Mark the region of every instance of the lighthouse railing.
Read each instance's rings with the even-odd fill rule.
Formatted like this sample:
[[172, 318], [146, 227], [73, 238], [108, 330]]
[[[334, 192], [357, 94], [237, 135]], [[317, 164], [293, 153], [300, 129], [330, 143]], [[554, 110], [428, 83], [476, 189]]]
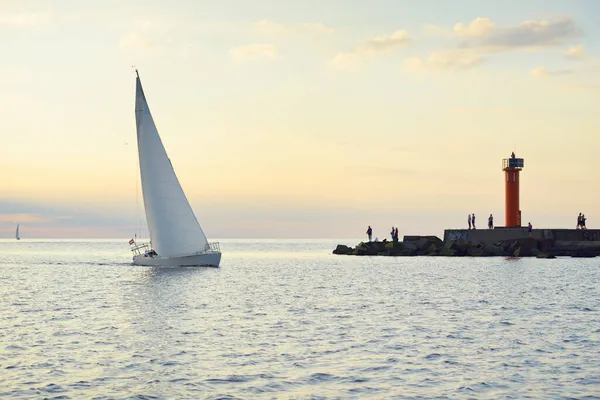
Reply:
[[520, 169], [524, 168], [524, 159], [522, 158], [506, 158], [502, 160], [502, 169]]

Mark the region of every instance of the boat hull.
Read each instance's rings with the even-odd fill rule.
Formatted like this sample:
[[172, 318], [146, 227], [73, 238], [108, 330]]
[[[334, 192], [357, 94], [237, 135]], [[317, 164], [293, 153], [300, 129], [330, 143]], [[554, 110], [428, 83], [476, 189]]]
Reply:
[[170, 258], [162, 257], [146, 257], [143, 255], [134, 256], [133, 261], [133, 265], [150, 266], [175, 267], [176, 266], [205, 267], [219, 267], [221, 256], [221, 252], [210, 252], [201, 254], [181, 257], [174, 257]]

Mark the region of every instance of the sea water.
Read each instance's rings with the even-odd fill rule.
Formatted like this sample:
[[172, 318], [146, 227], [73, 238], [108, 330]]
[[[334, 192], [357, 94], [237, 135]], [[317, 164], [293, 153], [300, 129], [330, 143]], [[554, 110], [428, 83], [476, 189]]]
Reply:
[[331, 251], [340, 240], [222, 240], [222, 268], [159, 268], [132, 266], [127, 240], [0, 240], [0, 398], [106, 399], [141, 398], [233, 399], [342, 398], [378, 399], [399, 398], [537, 398], [598, 398], [600, 394], [600, 263], [598, 259], [533, 259], [405, 257], [401, 258], [334, 256]]

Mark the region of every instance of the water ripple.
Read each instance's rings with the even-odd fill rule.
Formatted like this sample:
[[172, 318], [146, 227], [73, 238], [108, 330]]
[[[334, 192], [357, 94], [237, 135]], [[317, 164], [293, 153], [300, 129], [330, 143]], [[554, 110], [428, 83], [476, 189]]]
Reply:
[[551, 263], [536, 260], [407, 258], [336, 257], [329, 254], [336, 241], [231, 241], [221, 244], [225, 252], [221, 269], [132, 267], [122, 241], [0, 241], [0, 292], [4, 295], [0, 307], [0, 398], [31, 398], [164, 399], [175, 398], [224, 399], [267, 398], [338, 399], [427, 398], [480, 399], [513, 398], [599, 398], [600, 308], [600, 270], [593, 259], [558, 259]]

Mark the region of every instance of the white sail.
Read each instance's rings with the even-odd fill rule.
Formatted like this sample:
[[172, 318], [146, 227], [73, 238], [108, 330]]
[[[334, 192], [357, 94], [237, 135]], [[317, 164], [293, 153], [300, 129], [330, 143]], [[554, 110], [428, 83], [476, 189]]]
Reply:
[[136, 103], [135, 110], [139, 159], [142, 187], [146, 218], [153, 249], [162, 257], [180, 257], [198, 253], [206, 250], [208, 245], [207, 240], [184, 193], [165, 150], [152, 117], [145, 97], [139, 75], [136, 79]]
[[16, 237], [17, 240], [20, 240], [19, 229], [19, 224], [17, 224], [15, 237]]

